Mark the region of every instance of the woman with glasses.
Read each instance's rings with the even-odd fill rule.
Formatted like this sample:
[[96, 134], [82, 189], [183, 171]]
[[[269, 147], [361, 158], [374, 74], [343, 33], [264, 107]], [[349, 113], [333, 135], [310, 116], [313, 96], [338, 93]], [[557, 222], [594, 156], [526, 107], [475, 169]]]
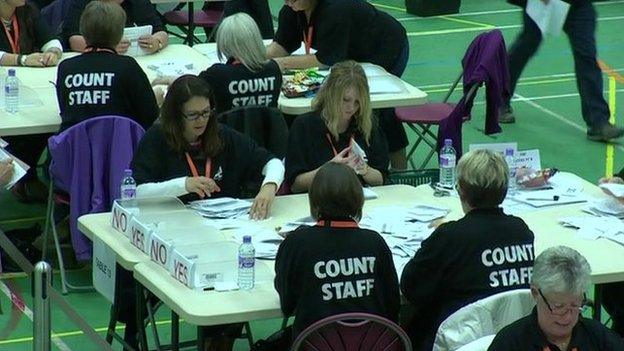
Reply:
[[[267, 57], [275, 59], [283, 70], [325, 66], [332, 66], [340, 61], [350, 60], [373, 63], [383, 67], [387, 72], [399, 77], [404, 73], [409, 56], [409, 44], [405, 29], [397, 20], [388, 14], [379, 10], [367, 1], [355, 0], [286, 0], [279, 14], [278, 25], [274, 40], [267, 48]], [[386, 135], [390, 153], [390, 159], [393, 168], [404, 169], [408, 166], [404, 149], [408, 144], [407, 137], [402, 125], [396, 118], [393, 109], [383, 109], [380, 115], [380, 126]], [[291, 55], [303, 45], [305, 51], [303, 55]]]
[[151, 125], [158, 115], [158, 108], [155, 97], [145, 73], [132, 57], [119, 55], [114, 49], [121, 39], [126, 18], [124, 10], [115, 2], [90, 1], [80, 18], [80, 30], [86, 41], [87, 47], [82, 54], [60, 62], [57, 74], [56, 89], [61, 118], [61, 131], [84, 120], [95, 116], [108, 115], [116, 115], [128, 117], [136, 121], [146, 129]]
[[496, 336], [488, 350], [493, 351], [565, 351], [569, 350], [584, 351], [594, 350], [607, 351], [624, 350], [624, 342], [617, 335], [606, 328], [600, 322], [581, 317], [581, 313], [586, 303], [585, 293], [590, 286], [590, 266], [583, 256], [569, 247], [557, 246], [545, 250], [535, 260], [531, 280], [531, 291], [537, 305], [531, 314], [502, 329]]
[[289, 131], [289, 144], [286, 159], [286, 179], [293, 192], [307, 192], [315, 174], [322, 165], [328, 162], [342, 163], [354, 169], [359, 176], [362, 183], [371, 186], [382, 185], [387, 177], [388, 159], [387, 144], [373, 117], [370, 102], [368, 82], [362, 67], [354, 61], [345, 61], [335, 65], [326, 79], [312, 103], [313, 111], [296, 118]]
[[132, 167], [137, 185], [137, 195], [141, 197], [163, 195], [176, 196], [185, 201], [218, 197], [241, 197], [242, 188], [249, 182], [264, 179], [250, 211], [250, 216], [255, 219], [267, 218], [277, 190], [282, 182], [284, 170], [282, 163], [248, 137], [218, 123], [215, 117], [212, 88], [199, 78], [190, 74], [176, 79], [169, 89], [162, 106], [159, 122], [153, 125], [143, 137], [134, 156]]
[[442, 321], [462, 307], [481, 299], [504, 291], [528, 287], [534, 258], [534, 235], [522, 219], [505, 214], [500, 206], [506, 196], [508, 187], [508, 170], [506, 162], [500, 154], [487, 150], [476, 150], [465, 154], [459, 161], [457, 167], [457, 190], [465, 216], [457, 221], [452, 221], [439, 225], [429, 238], [423, 241], [420, 249], [404, 268], [401, 278], [401, 290], [413, 308], [413, 318], [405, 327], [412, 340], [414, 350], [431, 350], [437, 330]]

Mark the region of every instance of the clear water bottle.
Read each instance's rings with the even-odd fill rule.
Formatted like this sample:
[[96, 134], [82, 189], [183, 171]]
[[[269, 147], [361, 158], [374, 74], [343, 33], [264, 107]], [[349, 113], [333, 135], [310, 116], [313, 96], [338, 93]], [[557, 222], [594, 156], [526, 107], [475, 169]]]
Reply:
[[446, 188], [451, 189], [455, 186], [456, 158], [456, 152], [452, 145], [452, 139], [445, 139], [443, 148], [440, 150], [439, 161], [439, 173], [440, 171], [439, 182], [440, 186]]
[[124, 176], [121, 183], [121, 200], [131, 200], [136, 198], [136, 189], [137, 185], [133, 177], [132, 178], [133, 173], [131, 169], [125, 169], [124, 172]]
[[516, 169], [514, 151], [512, 148], [507, 148], [505, 151], [505, 160], [508, 166], [509, 175], [508, 190], [509, 193], [513, 193], [517, 190]]
[[17, 78], [15, 69], [8, 69], [8, 76], [6, 77], [4, 89], [5, 105], [5, 109], [7, 113], [17, 113], [19, 109], [19, 82]]
[[251, 236], [247, 235], [243, 237], [243, 243], [240, 245], [238, 253], [238, 285], [241, 290], [249, 290], [254, 287], [255, 277], [255, 249], [251, 242]]

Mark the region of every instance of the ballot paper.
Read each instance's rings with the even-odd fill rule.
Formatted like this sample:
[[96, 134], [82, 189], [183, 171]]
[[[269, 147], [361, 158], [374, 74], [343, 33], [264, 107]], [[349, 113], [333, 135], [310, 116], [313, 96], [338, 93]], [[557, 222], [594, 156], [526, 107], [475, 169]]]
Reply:
[[269, 259], [274, 260], [276, 256], [279, 246], [284, 239], [283, 237], [279, 235], [276, 231], [267, 229], [259, 226], [255, 226], [251, 225], [237, 230], [234, 234], [237, 241], [242, 243], [244, 235], [249, 235], [252, 237], [252, 241], [255, 251], [255, 257], [259, 259]]
[[528, 191], [519, 191], [511, 196], [512, 199], [520, 202], [528, 204], [534, 207], [540, 207], [564, 205], [569, 204], [587, 202], [587, 198], [581, 194], [573, 194], [569, 195], [562, 191], [555, 189], [544, 189], [546, 190]]
[[596, 216], [612, 216], [620, 218], [624, 218], [624, 205], [614, 198], [605, 198], [603, 199], [595, 199], [589, 202], [588, 205], [583, 208], [583, 211], [593, 214]]
[[148, 35], [148, 36], [152, 34], [152, 25], [144, 25], [146, 26], [128, 27], [124, 28], [123, 39], [129, 40], [130, 45], [125, 55], [136, 57], [139, 56], [147, 55], [148, 51], [141, 48], [138, 41], [141, 36]]
[[588, 240], [594, 240], [601, 238], [612, 240], [621, 244], [624, 244], [624, 222], [616, 217], [610, 216], [604, 216], [600, 217], [592, 216], [576, 216], [574, 217], [565, 217], [560, 219], [559, 222], [563, 225], [578, 228], [577, 237]]
[[7, 151], [0, 147], [0, 161], [9, 159], [13, 159], [12, 166], [13, 164], [13, 174], [11, 178], [7, 184], [6, 183], [5, 189], [9, 189], [18, 181], [25, 176], [29, 168], [29, 166], [24, 163], [20, 160], [16, 158]]
[[365, 152], [354, 139], [351, 139], [350, 146], [350, 154], [354, 155], [364, 163], [368, 160], [367, 156]]
[[624, 196], [624, 184], [610, 183], [603, 183], [605, 184], [600, 184], [599, 187], [611, 195], [616, 197], [619, 198], [623, 198]]
[[544, 36], [552, 35], [553, 36], [559, 36], [561, 33], [571, 5], [561, 0], [550, 0], [546, 3], [542, 0], [528, 0], [526, 7], [526, 13], [537, 25]]
[[193, 63], [187, 60], [179, 59], [167, 59], [165, 60], [160, 60], [153, 62], [147, 66], [151, 70], [155, 71], [158, 77], [170, 76], [177, 77], [188, 74], [195, 75], [199, 73], [198, 69], [195, 67]]
[[235, 218], [247, 216], [252, 205], [250, 201], [226, 197], [222, 198], [193, 201], [189, 205], [189, 207], [197, 212], [204, 217], [209, 218], [218, 218], [222, 219]]

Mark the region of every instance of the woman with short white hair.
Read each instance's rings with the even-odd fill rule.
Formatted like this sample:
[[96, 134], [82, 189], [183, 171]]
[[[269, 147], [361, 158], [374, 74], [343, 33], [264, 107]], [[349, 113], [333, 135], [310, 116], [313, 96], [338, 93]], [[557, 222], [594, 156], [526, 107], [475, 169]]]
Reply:
[[581, 317], [581, 313], [586, 305], [586, 292], [589, 287], [591, 269], [586, 259], [575, 250], [565, 246], [558, 246], [547, 249], [535, 259], [531, 284], [531, 291], [536, 303], [532, 314], [517, 321], [499, 331], [488, 351], [516, 351], [543, 350], [556, 351], [575, 350], [579, 351], [592, 350], [609, 351], [624, 350], [624, 342], [614, 333], [603, 326], [600, 322]]
[[441, 322], [460, 308], [485, 297], [513, 289], [528, 288], [533, 264], [533, 234], [522, 219], [505, 214], [500, 206], [506, 195], [508, 184], [508, 167], [500, 154], [487, 150], [475, 150], [464, 155], [459, 161], [457, 168], [458, 177], [457, 189], [465, 216], [461, 219], [440, 225], [429, 238], [423, 241], [420, 249], [404, 268], [401, 279], [401, 291], [414, 308], [414, 317], [406, 328], [411, 337], [414, 350], [431, 350], [437, 329]]

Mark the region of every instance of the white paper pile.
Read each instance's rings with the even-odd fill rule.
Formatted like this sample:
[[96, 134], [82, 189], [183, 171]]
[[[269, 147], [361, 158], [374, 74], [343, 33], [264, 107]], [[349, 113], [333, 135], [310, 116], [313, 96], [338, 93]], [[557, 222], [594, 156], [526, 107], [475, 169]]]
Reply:
[[624, 205], [614, 198], [604, 198], [606, 199], [595, 200], [591, 201], [583, 210], [584, 211], [593, 214], [597, 216], [613, 216], [619, 218], [624, 218]]
[[282, 234], [286, 234], [295, 230], [299, 227], [302, 226], [313, 226], [318, 222], [315, 220], [310, 216], [293, 221], [289, 222], [288, 222], [281, 227], [277, 229], [278, 233]]
[[249, 201], [225, 197], [224, 198], [210, 199], [195, 201], [190, 203], [189, 207], [197, 212], [204, 217], [215, 219], [229, 219], [247, 216], [252, 205]]
[[579, 229], [577, 233], [577, 237], [589, 240], [595, 240], [599, 238], [603, 238], [612, 240], [624, 245], [624, 222], [615, 217], [609, 216], [598, 217], [594, 216], [579, 216], [577, 217], [569, 217], [561, 218], [560, 223], [566, 226], [570, 226]]
[[252, 238], [252, 243], [255, 249], [255, 257], [261, 259], [275, 259], [279, 246], [283, 240], [283, 237], [279, 235], [276, 231], [264, 228], [254, 225], [249, 225], [236, 231], [234, 235], [237, 241], [242, 243], [244, 235], [250, 235]]
[[605, 184], [600, 184], [599, 187], [608, 193], [616, 197], [620, 198], [624, 197], [624, 184], [608, 183], [603, 183]]
[[188, 74], [197, 75], [199, 72], [194, 66], [192, 62], [184, 60], [177, 59], [169, 60], [160, 60], [153, 63], [147, 66], [150, 69], [155, 71], [159, 77], [166, 76], [170, 76], [177, 77]]

